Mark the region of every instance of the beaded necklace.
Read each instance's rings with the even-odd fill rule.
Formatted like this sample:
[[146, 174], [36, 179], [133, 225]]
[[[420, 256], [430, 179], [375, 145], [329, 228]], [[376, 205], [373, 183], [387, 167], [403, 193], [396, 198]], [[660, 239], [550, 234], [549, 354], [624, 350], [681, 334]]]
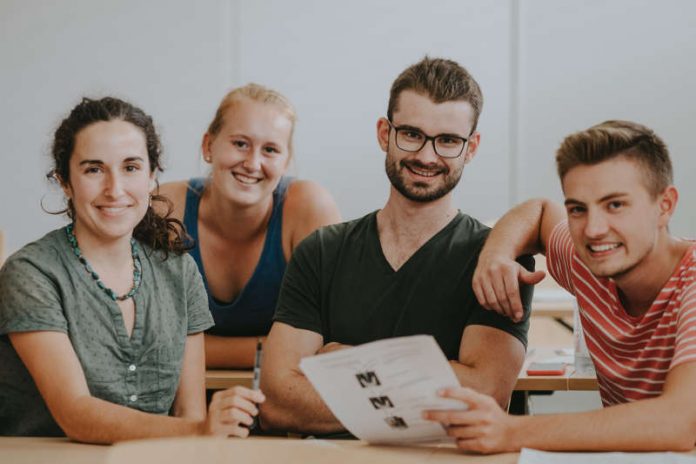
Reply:
[[129, 292], [123, 295], [119, 296], [111, 289], [107, 287], [101, 280], [99, 276], [93, 269], [81, 252], [78, 245], [76, 237], [74, 233], [74, 224], [69, 224], [66, 228], [66, 235], [74, 253], [79, 260], [96, 283], [98, 287], [104, 291], [113, 301], [124, 301], [133, 297], [139, 288], [141, 283], [142, 266], [138, 252], [136, 242], [132, 237], [130, 241], [132, 258], [134, 264], [133, 277], [133, 285]]

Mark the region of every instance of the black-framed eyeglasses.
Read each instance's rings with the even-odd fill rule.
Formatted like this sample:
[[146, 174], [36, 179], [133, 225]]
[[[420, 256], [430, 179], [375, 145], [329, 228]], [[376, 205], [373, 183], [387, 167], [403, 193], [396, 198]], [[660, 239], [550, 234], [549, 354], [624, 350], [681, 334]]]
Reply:
[[392, 121], [386, 119], [392, 129], [394, 129], [396, 134], [395, 138], [397, 147], [404, 151], [411, 152], [419, 152], [425, 145], [428, 141], [432, 142], [435, 153], [439, 156], [445, 158], [457, 158], [462, 154], [466, 145], [468, 139], [463, 137], [451, 134], [441, 134], [434, 136], [428, 136], [418, 129], [410, 126], [395, 126]]

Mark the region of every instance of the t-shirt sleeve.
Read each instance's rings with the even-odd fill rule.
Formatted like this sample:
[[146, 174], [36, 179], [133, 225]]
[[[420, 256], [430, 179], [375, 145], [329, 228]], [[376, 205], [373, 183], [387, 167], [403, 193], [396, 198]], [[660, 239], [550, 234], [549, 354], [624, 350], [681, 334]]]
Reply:
[[547, 267], [550, 274], [558, 284], [575, 296], [574, 286], [572, 280], [572, 264], [575, 253], [574, 246], [570, 234], [567, 221], [563, 221], [556, 225], [551, 234], [548, 247], [546, 251]]
[[322, 334], [321, 307], [320, 252], [320, 242], [319, 233], [317, 230], [300, 243], [294, 251], [285, 273], [281, 287], [274, 319], [274, 322], [281, 322], [299, 329], [303, 329]]
[[670, 365], [670, 369], [680, 364], [696, 361], [696, 283], [692, 283], [690, 286], [686, 287], [683, 293], [682, 301], [677, 320], [677, 330], [676, 334], [674, 355]]
[[34, 260], [29, 257], [15, 255], [8, 260], [0, 271], [0, 336], [15, 332], [42, 331], [55, 331], [67, 333], [68, 325], [62, 307], [62, 302], [56, 281]]
[[214, 322], [208, 306], [208, 297], [199, 271], [191, 256], [185, 253], [183, 266], [185, 283], [187, 307], [188, 325], [187, 332], [189, 335], [201, 332], [213, 326]]
[[[520, 295], [524, 311], [523, 318], [518, 322], [514, 322], [506, 316], [503, 316], [492, 310], [488, 310], [481, 306], [475, 298], [473, 298], [474, 306], [471, 310], [471, 315], [466, 325], [482, 325], [496, 328], [504, 331], [516, 337], [526, 348], [527, 344], [527, 335], [529, 327], [529, 318], [531, 311], [531, 303], [533, 295], [533, 286], [529, 285], [520, 285]], [[524, 255], [516, 260], [528, 270], [534, 270], [534, 258], [530, 256]]]

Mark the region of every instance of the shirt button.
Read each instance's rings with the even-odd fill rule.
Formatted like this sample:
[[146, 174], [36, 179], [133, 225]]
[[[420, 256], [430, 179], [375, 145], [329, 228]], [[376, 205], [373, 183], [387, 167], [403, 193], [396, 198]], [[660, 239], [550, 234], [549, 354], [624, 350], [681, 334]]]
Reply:
[[138, 396], [134, 394], [130, 396], [129, 399], [131, 402], [135, 402], [138, 398]]
[[129, 365], [128, 370], [132, 372], [136, 370], [136, 366], [134, 364], [130, 364], [132, 365]]

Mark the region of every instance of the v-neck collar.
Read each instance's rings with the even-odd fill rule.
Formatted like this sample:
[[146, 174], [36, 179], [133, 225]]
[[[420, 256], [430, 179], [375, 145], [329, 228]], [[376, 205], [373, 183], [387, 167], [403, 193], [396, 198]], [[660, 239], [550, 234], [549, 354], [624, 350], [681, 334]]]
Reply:
[[373, 212], [369, 225], [374, 237], [374, 250], [386, 275], [397, 275], [410, 266], [412, 262], [416, 261], [420, 255], [427, 252], [427, 250], [452, 228], [456, 226], [464, 216], [462, 212], [458, 210], [456, 215], [441, 229], [432, 236], [411, 255], [398, 269], [394, 269], [386, 258], [382, 247], [377, 224], [377, 215], [378, 211]]

